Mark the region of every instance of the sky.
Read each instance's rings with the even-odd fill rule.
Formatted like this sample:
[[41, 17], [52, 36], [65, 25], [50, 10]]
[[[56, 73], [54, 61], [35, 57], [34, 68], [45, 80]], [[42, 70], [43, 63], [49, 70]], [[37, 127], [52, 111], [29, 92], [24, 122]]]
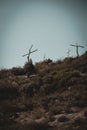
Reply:
[[32, 51], [36, 49], [38, 49], [38, 51], [31, 54], [30, 56], [33, 61], [33, 63], [39, 62], [44, 60], [44, 55], [46, 59], [50, 58], [54, 61], [67, 57], [67, 52], [69, 48], [70, 50], [70, 56], [75, 57], [76, 55], [76, 51], [74, 47], [70, 46], [70, 44], [74, 44], [77, 43], [80, 45], [84, 46], [86, 48], [79, 48], [79, 53], [80, 55], [87, 51], [87, 1], [85, 0], [0, 0], [0, 69], [6, 68], [19, 67], [23, 67], [23, 66], [27, 61], [27, 57], [23, 57], [21, 56], [27, 53], [28, 53], [30, 47], [33, 43]]

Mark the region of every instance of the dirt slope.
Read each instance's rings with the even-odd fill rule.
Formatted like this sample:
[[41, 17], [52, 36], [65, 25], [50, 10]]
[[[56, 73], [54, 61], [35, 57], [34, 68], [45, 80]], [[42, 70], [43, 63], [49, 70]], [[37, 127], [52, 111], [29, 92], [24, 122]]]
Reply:
[[34, 65], [29, 65], [27, 62], [23, 68], [16, 68], [16, 67], [9, 70], [1, 70], [0, 73], [0, 130], [8, 130], [12, 129], [25, 130], [58, 130], [87, 130], [87, 52], [78, 58], [65, 58], [63, 61], [59, 60], [55, 62], [49, 59], [46, 60], [41, 62]]

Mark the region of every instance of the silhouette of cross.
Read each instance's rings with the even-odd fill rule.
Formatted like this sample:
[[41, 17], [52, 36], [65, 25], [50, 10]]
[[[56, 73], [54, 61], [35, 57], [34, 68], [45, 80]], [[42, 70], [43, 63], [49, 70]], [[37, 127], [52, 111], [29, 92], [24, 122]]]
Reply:
[[22, 57], [27, 56], [27, 57], [29, 63], [30, 54], [38, 50], [39, 49], [36, 49], [32, 51], [31, 50], [33, 46], [32, 44], [29, 50], [29, 53], [23, 55]]
[[77, 45], [79, 44], [77, 42], [76, 45], [70, 44], [72, 46], [76, 48], [77, 57], [79, 57], [78, 47], [79, 49], [79, 47], [84, 48], [84, 46]]

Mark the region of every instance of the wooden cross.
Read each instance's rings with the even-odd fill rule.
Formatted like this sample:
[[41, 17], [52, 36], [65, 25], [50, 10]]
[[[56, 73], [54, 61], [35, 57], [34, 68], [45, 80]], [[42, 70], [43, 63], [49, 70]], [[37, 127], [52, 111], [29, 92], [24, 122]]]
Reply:
[[76, 47], [77, 58], [78, 56], [79, 58], [79, 54], [78, 49], [79, 47], [84, 48], [84, 46], [77, 45], [79, 44], [77, 42], [76, 45], [70, 44], [71, 46]]
[[46, 58], [46, 54], [44, 54], [44, 62]]
[[69, 58], [70, 53], [70, 49], [69, 48], [67, 52], [68, 56]]
[[26, 54], [21, 57], [27, 56], [28, 61], [29, 63], [30, 54], [38, 50], [39, 49], [36, 49], [32, 51], [31, 50], [33, 46], [32, 44], [29, 50], [29, 53]]

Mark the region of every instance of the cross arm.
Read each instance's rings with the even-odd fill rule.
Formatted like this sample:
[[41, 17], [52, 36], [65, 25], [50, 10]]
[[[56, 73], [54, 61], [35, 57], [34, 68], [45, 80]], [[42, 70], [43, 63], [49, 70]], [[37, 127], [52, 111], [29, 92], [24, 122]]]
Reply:
[[32, 44], [29, 50], [29, 54], [30, 53], [33, 46]]
[[70, 46], [72, 46], [76, 47], [76, 45], [70, 44]]
[[37, 48], [36, 50], [35, 50], [29, 53], [32, 53], [38, 50]]
[[24, 55], [21, 56], [23, 57], [30, 54], [28, 54], [28, 53]]
[[84, 48], [84, 46], [77, 45], [79, 46], [77, 47], [81, 47]]

